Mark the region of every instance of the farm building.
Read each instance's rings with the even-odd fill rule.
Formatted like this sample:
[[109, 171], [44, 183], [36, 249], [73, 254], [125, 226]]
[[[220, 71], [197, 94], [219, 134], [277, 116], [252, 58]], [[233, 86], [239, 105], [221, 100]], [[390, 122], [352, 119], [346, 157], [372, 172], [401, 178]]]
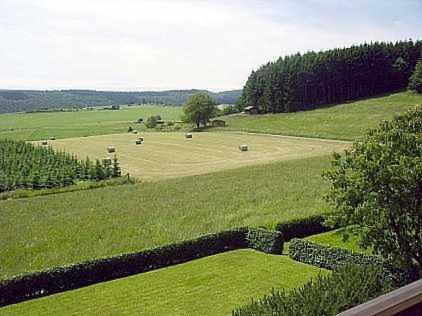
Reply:
[[257, 106], [247, 106], [249, 107], [245, 107], [244, 110], [245, 114], [251, 114], [249, 115], [258, 114], [259, 110]]
[[211, 123], [213, 127], [225, 127], [225, 121], [220, 119], [216, 119], [211, 122]]

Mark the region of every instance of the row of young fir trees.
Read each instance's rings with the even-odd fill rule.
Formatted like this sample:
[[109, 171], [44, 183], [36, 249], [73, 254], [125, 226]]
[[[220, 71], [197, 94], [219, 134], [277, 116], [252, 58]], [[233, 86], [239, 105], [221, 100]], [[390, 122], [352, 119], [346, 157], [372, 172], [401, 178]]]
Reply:
[[115, 156], [111, 164], [106, 161], [102, 162], [98, 159], [93, 161], [88, 158], [84, 160], [79, 160], [75, 156], [65, 152], [53, 150], [52, 146], [46, 147], [36, 145], [22, 141], [10, 140], [0, 140], [0, 192], [9, 191], [25, 188], [36, 189], [43, 189], [67, 186], [85, 180], [97, 181], [120, 176], [121, 172], [118, 160]]
[[422, 41], [415, 41], [410, 40], [393, 43], [378, 42], [320, 52], [308, 52], [303, 55], [299, 53], [281, 58], [274, 62], [270, 62], [257, 70], [252, 72], [245, 85], [238, 103], [238, 111], [248, 106], [257, 106], [261, 113], [268, 113], [291, 112], [313, 108], [323, 105], [376, 95], [404, 88], [406, 87], [410, 76], [422, 54]]

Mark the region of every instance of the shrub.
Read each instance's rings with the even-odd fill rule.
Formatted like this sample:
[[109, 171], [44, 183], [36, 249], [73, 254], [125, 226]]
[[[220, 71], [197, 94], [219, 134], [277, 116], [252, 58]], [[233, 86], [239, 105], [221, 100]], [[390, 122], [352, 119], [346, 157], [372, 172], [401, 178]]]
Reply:
[[411, 76], [409, 80], [408, 89], [414, 92], [418, 93], [422, 93], [422, 57], [417, 64], [414, 71]]
[[266, 315], [281, 315], [285, 316], [310, 315], [334, 315], [379, 296], [391, 290], [390, 283], [381, 269], [375, 267], [363, 268], [359, 266], [352, 265], [348, 265], [341, 268], [336, 272], [329, 276], [323, 276], [319, 275], [316, 279], [308, 282], [299, 289], [295, 289], [288, 294], [283, 289], [280, 293], [275, 291], [261, 299], [254, 301], [249, 305], [239, 308], [233, 312], [233, 316]]
[[301, 238], [335, 229], [324, 225], [324, 215], [315, 215], [304, 218], [299, 219], [295, 219], [281, 223], [276, 225], [276, 230], [281, 232], [284, 238], [284, 241], [288, 241], [294, 238]]
[[407, 283], [409, 276], [402, 270], [393, 266], [378, 256], [354, 252], [348, 249], [333, 247], [299, 239], [293, 239], [289, 246], [289, 256], [294, 260], [330, 270], [336, 270], [345, 265], [352, 264], [368, 267], [374, 266], [382, 268], [385, 273], [390, 279], [394, 281], [396, 285], [400, 285]]
[[154, 116], [150, 116], [147, 120], [146, 124], [144, 124], [148, 127], [146, 128], [152, 128], [156, 127], [157, 123], [157, 118]]
[[156, 269], [231, 250], [246, 248], [251, 248], [265, 252], [274, 253], [282, 249], [282, 239], [280, 233], [257, 229], [240, 228], [207, 235], [193, 239], [132, 253], [128, 253], [110, 257], [90, 260], [67, 266], [57, 267], [0, 280], [0, 306], [17, 303], [26, 300], [110, 280]]
[[246, 240], [249, 248], [268, 253], [275, 254], [281, 254], [283, 249], [283, 237], [281, 233], [277, 231], [272, 231], [264, 229], [258, 229], [249, 229], [246, 234]]

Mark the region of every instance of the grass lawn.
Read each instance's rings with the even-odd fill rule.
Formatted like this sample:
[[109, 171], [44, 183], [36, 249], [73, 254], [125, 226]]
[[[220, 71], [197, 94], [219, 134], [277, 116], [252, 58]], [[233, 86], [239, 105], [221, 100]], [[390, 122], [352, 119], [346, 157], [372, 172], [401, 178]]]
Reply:
[[327, 187], [321, 176], [321, 171], [329, 166], [329, 157], [325, 156], [273, 163], [259, 166], [246, 167], [204, 175], [127, 185], [35, 197], [25, 199], [1, 201], [0, 240], [0, 277], [76, 262], [87, 259], [143, 249], [194, 237], [203, 234], [246, 225], [272, 227], [278, 222], [298, 217], [325, 212], [328, 208], [321, 198]]
[[417, 104], [422, 105], [422, 96], [406, 92], [381, 97], [368, 99], [310, 111], [292, 113], [259, 115], [233, 115], [224, 117], [227, 127], [223, 128], [215, 128], [210, 130], [235, 130], [251, 132], [277, 134], [323, 138], [334, 139], [353, 140], [362, 135], [364, 130], [368, 128], [376, 127], [379, 121], [391, 118], [394, 113], [402, 112]]
[[143, 106], [124, 106], [119, 110], [92, 110], [94, 111], [83, 110], [72, 112], [25, 113], [14, 113], [0, 114], [0, 138], [7, 138], [27, 140], [39, 140], [46, 139], [52, 136], [59, 138], [79, 137], [127, 132], [128, 127], [131, 126], [135, 129], [142, 129], [143, 125], [131, 123], [142, 117], [145, 121], [149, 116], [160, 114], [163, 120], [179, 120], [182, 112], [181, 107], [169, 106], [157, 106], [145, 105]]
[[306, 239], [310, 241], [331, 246], [336, 247], [342, 248], [349, 249], [356, 252], [362, 252], [367, 254], [371, 254], [371, 250], [365, 250], [360, 247], [358, 243], [359, 241], [358, 237], [354, 235], [349, 235], [348, 240], [344, 241], [341, 233], [337, 230], [328, 232], [307, 237]]
[[303, 284], [311, 278], [328, 271], [294, 261], [285, 256], [269, 255], [248, 249], [220, 254], [200, 259], [183, 264], [91, 286], [7, 307], [0, 309], [0, 315], [81, 315], [85, 314], [108, 315], [230, 315], [233, 308], [250, 302], [251, 298], [260, 297], [270, 292], [272, 288], [290, 290]]
[[[49, 143], [55, 148], [59, 148], [75, 154], [81, 158], [88, 156], [93, 159], [115, 155], [107, 153], [106, 148], [111, 145], [116, 146], [116, 154], [124, 172], [144, 180], [155, 180], [208, 173], [217, 171], [282, 160], [289, 160], [330, 154], [335, 151], [339, 152], [351, 145], [346, 142], [289, 137], [240, 133], [194, 133], [192, 139], [185, 139], [183, 133], [151, 133], [143, 134], [145, 142], [141, 145], [136, 145], [135, 140], [140, 134], [136, 135], [129, 133], [65, 139], [52, 141]], [[240, 152], [238, 146], [241, 144], [247, 144], [250, 149], [246, 152]]]

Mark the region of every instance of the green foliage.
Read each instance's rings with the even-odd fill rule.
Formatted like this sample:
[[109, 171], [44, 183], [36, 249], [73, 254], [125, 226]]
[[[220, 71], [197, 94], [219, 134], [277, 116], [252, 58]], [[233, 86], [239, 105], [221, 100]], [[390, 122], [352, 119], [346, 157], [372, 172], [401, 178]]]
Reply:
[[299, 53], [280, 58], [276, 61], [265, 64], [256, 71], [252, 71], [245, 85], [238, 105], [243, 109], [247, 106], [257, 106], [261, 113], [269, 113], [292, 112], [309, 109], [339, 102], [372, 96], [406, 87], [411, 71], [421, 56], [422, 46], [422, 41], [409, 41], [390, 43], [378, 42], [340, 49], [335, 49], [322, 52], [308, 52], [303, 55]]
[[345, 151], [344, 155], [335, 154], [332, 163], [332, 169], [325, 173], [325, 177], [331, 184], [327, 200], [335, 207], [336, 211], [331, 218], [331, 224], [339, 223], [343, 227], [354, 225], [355, 230], [362, 238], [361, 243], [364, 248], [372, 246], [375, 253], [402, 266], [410, 267], [413, 261], [418, 262], [420, 271], [422, 266], [422, 140], [422, 110], [417, 107], [401, 115], [397, 115], [390, 121], [382, 122], [379, 127], [368, 131], [361, 141], [356, 141], [349, 150]]
[[393, 281], [397, 285], [402, 285], [408, 282], [410, 275], [403, 270], [394, 266], [389, 262], [378, 256], [372, 255], [368, 255], [361, 253], [352, 251], [348, 249], [339, 248], [315, 243], [301, 239], [293, 239], [289, 246], [289, 255], [291, 259], [322, 268], [332, 270], [337, 270], [344, 265], [351, 264], [359, 265], [367, 268], [373, 266], [382, 268], [386, 276]]
[[256, 250], [268, 253], [276, 254], [280, 254], [282, 253], [284, 241], [281, 233], [277, 231], [273, 231], [264, 229], [258, 229], [249, 229], [246, 234], [246, 240], [248, 247]]
[[309, 216], [304, 218], [294, 219], [287, 221], [282, 222], [276, 225], [275, 229], [281, 232], [285, 241], [289, 241], [294, 238], [301, 238], [312, 235], [324, 232], [333, 229], [324, 224], [324, 215], [315, 215]]
[[422, 93], [422, 56], [421, 58], [417, 64], [414, 71], [411, 76], [409, 80], [408, 88], [412, 91], [418, 93]]
[[199, 237], [194, 239], [133, 253], [127, 253], [112, 257], [91, 260], [68, 266], [51, 268], [46, 270], [31, 273], [0, 280], [0, 306], [12, 304], [32, 298], [60, 292], [79, 287], [106, 281], [148, 271], [231, 250], [243, 248], [251, 248], [270, 253], [281, 252], [283, 244], [280, 233], [258, 229], [239, 228], [234, 230], [220, 232]]
[[[64, 152], [57, 152], [53, 150], [51, 146], [47, 147], [38, 146], [21, 141], [7, 140], [0, 140], [0, 192], [11, 191], [18, 189], [48, 189], [56, 187], [62, 187], [70, 185], [82, 180], [103, 180], [107, 178], [109, 166], [102, 164], [98, 159], [94, 164], [88, 159], [84, 161], [80, 161], [74, 156]], [[118, 176], [116, 173], [112, 176]]]
[[212, 100], [210, 96], [204, 93], [197, 93], [199, 94], [192, 95], [184, 106], [184, 116], [185, 114], [184, 120], [188, 123], [195, 124], [198, 129], [201, 124], [205, 127], [210, 118], [211, 118], [215, 115], [216, 111], [216, 103]]
[[128, 131], [128, 133], [133, 132], [133, 130], [132, 126], [129, 126]]
[[157, 119], [155, 115], [153, 116], [148, 117], [147, 121], [145, 125], [147, 126], [145, 127], [152, 128], [156, 127], [157, 123]]
[[346, 265], [330, 276], [323, 276], [319, 275], [315, 280], [310, 281], [300, 288], [287, 293], [284, 290], [280, 292], [274, 291], [270, 294], [245, 306], [233, 311], [233, 316], [266, 315], [305, 316], [324, 315], [331, 316], [353, 307], [361, 304], [385, 293], [392, 289], [390, 283], [381, 269], [374, 267], [365, 268], [354, 265]]

